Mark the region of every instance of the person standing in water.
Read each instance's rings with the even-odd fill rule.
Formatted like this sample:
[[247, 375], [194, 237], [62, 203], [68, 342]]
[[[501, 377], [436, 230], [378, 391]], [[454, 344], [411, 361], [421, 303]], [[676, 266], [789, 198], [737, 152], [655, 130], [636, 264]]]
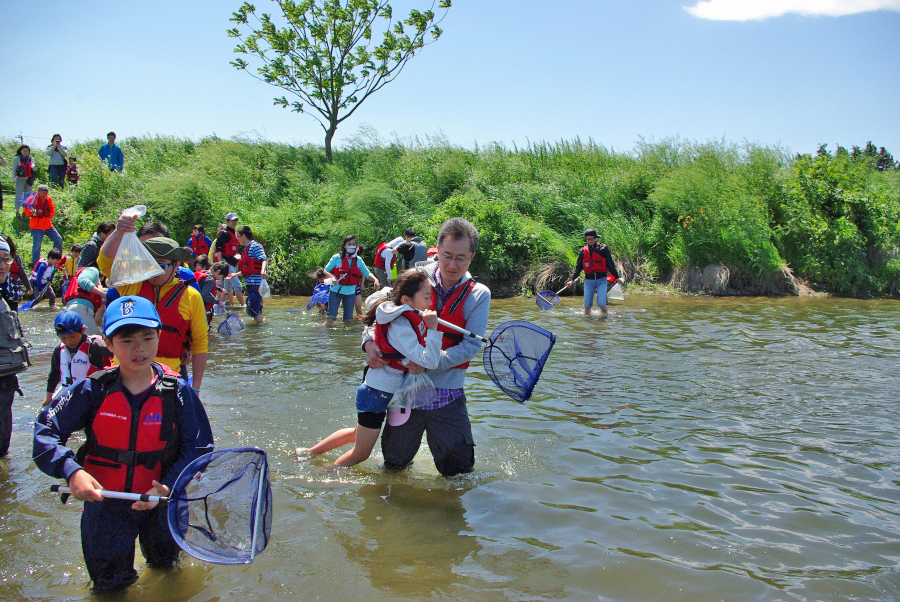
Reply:
[[595, 229], [587, 229], [584, 234], [585, 245], [580, 250], [574, 271], [566, 285], [567, 288], [572, 286], [583, 269], [585, 274], [584, 289], [584, 315], [590, 316], [595, 295], [597, 304], [601, 317], [607, 317], [606, 305], [607, 301], [607, 274], [611, 273], [621, 285], [625, 282], [619, 275], [609, 249], [605, 244], [597, 242], [597, 233]]
[[380, 281], [370, 273], [363, 260], [358, 256], [357, 241], [356, 236], [351, 234], [346, 236], [343, 240], [341, 252], [334, 254], [324, 269], [325, 276], [332, 279], [335, 283], [330, 290], [327, 315], [325, 326], [329, 327], [333, 325], [336, 318], [339, 306], [343, 303], [343, 322], [348, 323], [352, 322], [357, 292], [356, 286], [368, 277], [378, 289]]

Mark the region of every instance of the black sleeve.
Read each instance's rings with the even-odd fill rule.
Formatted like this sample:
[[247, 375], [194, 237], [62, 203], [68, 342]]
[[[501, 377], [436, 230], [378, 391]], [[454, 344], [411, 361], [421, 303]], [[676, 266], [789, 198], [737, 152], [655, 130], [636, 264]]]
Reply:
[[107, 368], [110, 362], [107, 361], [108, 358], [112, 358], [113, 354], [107, 347], [102, 339], [95, 339], [89, 346], [89, 363], [101, 370]]
[[216, 238], [214, 250], [220, 252], [220, 253], [224, 251], [225, 244], [227, 243], [229, 239], [227, 231], [223, 231], [218, 234]]
[[575, 268], [572, 274], [570, 279], [574, 281], [578, 278], [583, 269], [583, 247], [579, 252]]
[[608, 245], [603, 249], [606, 257], [607, 269], [616, 279], [620, 278], [618, 273], [610, 251]]
[[60, 349], [57, 345], [52, 354], [51, 359], [50, 372], [47, 381], [47, 392], [52, 393], [61, 380], [60, 369]]

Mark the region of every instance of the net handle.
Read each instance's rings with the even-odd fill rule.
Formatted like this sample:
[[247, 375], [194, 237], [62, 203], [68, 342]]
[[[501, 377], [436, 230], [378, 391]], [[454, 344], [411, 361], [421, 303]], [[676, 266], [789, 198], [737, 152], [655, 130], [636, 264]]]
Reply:
[[[136, 501], [149, 502], [165, 503], [169, 501], [169, 497], [157, 496], [125, 492], [102, 490], [96, 490], [105, 498], [119, 499]], [[51, 485], [50, 492], [58, 493], [71, 494], [71, 490], [68, 486], [56, 485]]]
[[[463, 328], [439, 318], [438, 318], [437, 322], [441, 325], [456, 331], [471, 338], [475, 339], [483, 343], [490, 343], [489, 339], [471, 332]], [[424, 313], [419, 310], [415, 310], [420, 316]]]

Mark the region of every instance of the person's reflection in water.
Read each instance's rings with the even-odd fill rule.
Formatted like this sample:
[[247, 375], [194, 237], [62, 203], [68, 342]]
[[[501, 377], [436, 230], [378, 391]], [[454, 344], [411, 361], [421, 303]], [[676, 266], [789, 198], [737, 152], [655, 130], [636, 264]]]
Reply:
[[344, 498], [355, 506], [362, 500], [362, 507], [355, 508], [358, 520], [335, 524], [336, 536], [345, 549], [350, 560], [356, 562], [368, 572], [372, 586], [405, 598], [439, 592], [448, 595], [469, 580], [455, 569], [481, 548], [465, 522], [462, 496], [467, 490], [452, 490], [440, 487], [428, 488], [401, 484], [364, 485]]

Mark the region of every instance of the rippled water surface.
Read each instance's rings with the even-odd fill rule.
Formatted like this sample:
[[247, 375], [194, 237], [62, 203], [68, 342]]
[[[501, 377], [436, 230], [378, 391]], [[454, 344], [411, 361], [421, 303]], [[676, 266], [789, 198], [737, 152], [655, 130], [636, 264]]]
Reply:
[[[532, 400], [521, 406], [496, 390], [479, 364], [470, 371], [466, 387], [476, 443], [476, 473], [447, 480], [439, 476], [425, 447], [407, 472], [384, 473], [379, 452], [356, 468], [331, 470], [337, 452], [299, 461], [292, 451], [355, 421], [353, 398], [362, 366], [357, 327], [324, 331], [319, 315], [286, 312], [307, 299], [274, 299], [267, 302], [268, 323], [230, 338], [213, 336], [203, 396], [219, 448], [255, 444], [270, 452], [275, 507], [271, 545], [251, 566], [212, 566], [188, 559], [171, 572], [140, 567], [139, 583], [111, 599], [144, 600], [339, 600], [432, 599], [789, 600], [900, 599], [900, 499], [897, 476], [900, 327], [897, 302], [823, 299], [730, 299], [632, 297], [613, 307], [609, 320], [584, 319], [572, 297], [548, 313], [526, 300], [499, 300], [492, 304], [490, 329], [509, 319], [528, 319], [556, 333], [558, 341]], [[0, 460], [0, 598], [65, 600], [89, 597], [79, 541], [80, 503], [63, 506], [46, 490], [51, 481], [30, 463], [31, 422], [39, 407], [54, 339], [49, 310], [22, 316], [34, 347], [35, 366], [20, 377], [26, 397], [17, 399], [11, 457]]]

